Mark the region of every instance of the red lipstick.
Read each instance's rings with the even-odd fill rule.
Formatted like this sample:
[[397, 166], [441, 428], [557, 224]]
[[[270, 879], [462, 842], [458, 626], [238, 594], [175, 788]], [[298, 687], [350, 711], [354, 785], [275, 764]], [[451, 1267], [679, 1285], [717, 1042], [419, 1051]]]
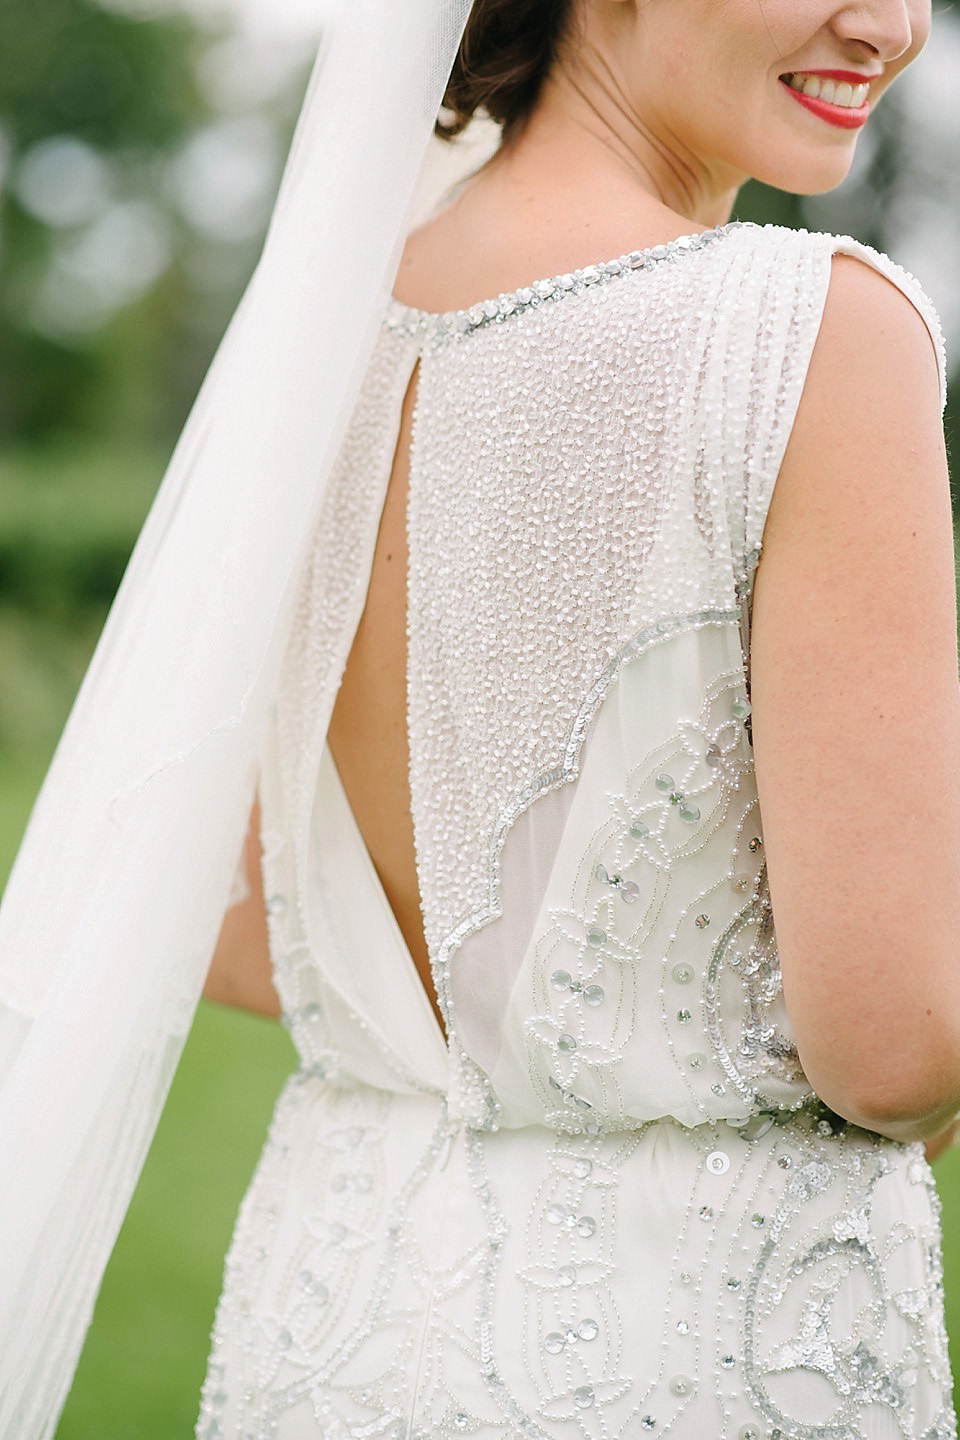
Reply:
[[[792, 87], [782, 75], [779, 82], [792, 98], [816, 115], [838, 128], [852, 129], [861, 127], [869, 117], [870, 111], [869, 99], [857, 108], [839, 106], [818, 97], [811, 97]], [[855, 72], [836, 70], [807, 70], [793, 73], [816, 76], [820, 78], [846, 82], [852, 85], [868, 83], [877, 76], [859, 75]]]

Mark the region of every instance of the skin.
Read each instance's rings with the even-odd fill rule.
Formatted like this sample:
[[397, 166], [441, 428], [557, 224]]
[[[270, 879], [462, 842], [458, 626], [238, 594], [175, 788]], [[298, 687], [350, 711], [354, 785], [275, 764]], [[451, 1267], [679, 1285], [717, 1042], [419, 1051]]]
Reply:
[[604, 0], [579, 7], [563, 61], [554, 67], [529, 124], [506, 161], [520, 175], [556, 156], [582, 197], [595, 169], [597, 189], [621, 178], [667, 207], [678, 218], [710, 228], [729, 219], [740, 186], [750, 177], [799, 194], [817, 193], [835, 188], [849, 171], [860, 131], [834, 128], [796, 104], [778, 79], [784, 72], [839, 67], [881, 77], [871, 82], [871, 107], [924, 46], [930, 32], [930, 0], [889, 0], [837, 6], [836, 0], [627, 0]]
[[[925, 764], [940, 778], [960, 736], [952, 534], [932, 348], [916, 313], [885, 280], [843, 256], [834, 263], [824, 321], [790, 447], [771, 503], [755, 594], [752, 650], [755, 754], [788, 1009], [801, 1023], [800, 1053], [814, 1087], [839, 1113], [895, 1139], [922, 1139], [931, 1160], [955, 1135], [952, 1077], [960, 1070], [960, 1002], [941, 1004], [953, 964], [940, 921], [924, 924], [864, 892], [863, 875], [883, 875], [888, 855], [869, 846], [852, 860], [844, 836], [821, 855], [802, 849], [803, 818], [822, 811], [822, 790], [795, 780], [824, 752], [855, 779], [862, 834], [883, 836], [903, 819], [875, 776]], [[804, 195], [831, 190], [849, 173], [860, 131], [832, 127], [786, 95], [779, 77], [789, 71], [843, 67], [871, 77], [872, 108], [925, 44], [931, 27], [928, 0], [578, 0], [570, 29], [528, 121], [434, 218], [408, 237], [393, 291], [401, 301], [432, 311], [458, 308], [554, 274], [726, 222], [748, 177]], [[410, 381], [363, 614], [333, 713], [328, 740], [351, 806], [440, 1026], [423, 934], [411, 824], [405, 715], [405, 497], [416, 372]], [[247, 845], [252, 898], [228, 914], [206, 991], [209, 997], [276, 1015], [263, 929], [255, 816]], [[916, 813], [942, 818], [942, 835], [916, 834], [902, 893], [922, 895], [932, 880], [950, 911], [960, 892], [960, 782], [916, 797]], [[888, 676], [886, 716], [865, 715], [862, 699], [830, 679], [847, 674], [862, 639], [864, 609], [876, 595], [875, 575], [892, 554], [885, 522], [900, 536], [905, 591], [870, 613], [887, 646], [878, 645], [862, 683]], [[831, 883], [850, 916], [867, 974], [852, 976], [835, 937], [818, 932], [798, 893], [822, 895]], [[901, 1094], [871, 1108], [845, 1077], [868, 1070], [884, 1052], [902, 1081]], [[809, 651], [790, 623], [805, 607], [831, 537], [838, 550], [835, 588], [823, 588], [824, 614], [811, 617]], [[839, 997], [845, 983], [852, 1002], [876, 997], [857, 1037], [834, 1033], [822, 996], [837, 995], [832, 1013], [849, 1013]], [[897, 374], [902, 414], [891, 414], [894, 447], [878, 434], [872, 406]], [[873, 554], [856, 535], [865, 500], [890, 494], [891, 513], [879, 509]], [[905, 717], [918, 690], [930, 696], [925, 755]], [[861, 363], [863, 306], [876, 320], [873, 369]], [[807, 661], [791, 667], [798, 690], [777, 685], [785, 645]], [[904, 499], [902, 476], [910, 465], [930, 479]], [[828, 434], [841, 457], [838, 467], [821, 464]], [[932, 1055], [922, 1075], [907, 1073], [914, 1054]], [[864, 480], [847, 491], [829, 478], [850, 473]], [[865, 773], [836, 739], [860, 746]], [[846, 385], [850, 370], [861, 373], [862, 394]], [[876, 755], [863, 742], [864, 729], [878, 737]]]
[[876, 0], [856, 6], [828, 0], [583, 0], [574, 8], [570, 30], [527, 123], [465, 186], [440, 216], [409, 237], [393, 293], [408, 303], [432, 310], [459, 308], [541, 277], [728, 221], [740, 187], [751, 177], [796, 193], [817, 194], [840, 185], [852, 163], [860, 131], [829, 126], [786, 94], [778, 76], [790, 70], [844, 68], [874, 76], [868, 97], [872, 108], [928, 41], [931, 13], [930, 0]]

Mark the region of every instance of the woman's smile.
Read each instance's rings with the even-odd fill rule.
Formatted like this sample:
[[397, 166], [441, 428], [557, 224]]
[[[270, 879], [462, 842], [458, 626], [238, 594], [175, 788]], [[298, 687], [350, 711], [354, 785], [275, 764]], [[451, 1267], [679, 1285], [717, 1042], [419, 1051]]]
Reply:
[[791, 72], [780, 76], [780, 83], [795, 100], [821, 118], [841, 128], [857, 128], [865, 124], [870, 115], [869, 92], [869, 80], [875, 77], [864, 77], [857, 72], [836, 70]]

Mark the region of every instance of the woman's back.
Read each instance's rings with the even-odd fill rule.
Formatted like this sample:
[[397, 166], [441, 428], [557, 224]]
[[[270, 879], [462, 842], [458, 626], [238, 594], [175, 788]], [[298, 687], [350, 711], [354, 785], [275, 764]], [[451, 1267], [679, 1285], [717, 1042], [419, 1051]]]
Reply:
[[[259, 781], [247, 854], [262, 882], [223, 925], [228, 995], [276, 999], [299, 1052], [233, 1233], [198, 1426], [200, 1440], [424, 1440], [668, 1435], [678, 1440], [957, 1440], [944, 1326], [938, 1194], [923, 1146], [960, 1103], [960, 996], [949, 920], [960, 902], [960, 731], [950, 504], [941, 425], [946, 365], [933, 306], [910, 275], [851, 238], [724, 222], [748, 177], [800, 195], [841, 183], [872, 108], [928, 38], [931, 0], [426, 0], [411, 6], [357, 0], [331, 10], [263, 255], [163, 481], [4, 897], [2, 974], [5, 1314], [0, 1433], [51, 1434], [102, 1271], [186, 1034], [243, 819]], [[485, 109], [500, 147], [453, 212], [464, 235], [420, 259], [423, 289], [388, 302], [385, 291], [440, 95], [448, 140]], [[448, 290], [468, 254], [474, 294]]]
[[[919, 1144], [902, 1146], [831, 1114], [805, 1076], [784, 1002], [753, 756], [748, 689], [750, 589], [766, 518], [810, 363], [836, 252], [857, 243], [770, 227], [732, 226], [620, 256], [451, 314], [390, 305], [318, 529], [262, 770], [265, 880], [277, 985], [303, 1064], [286, 1089], [232, 1247], [199, 1433], [350, 1434], [648, 1433], [813, 1436], [818, 1425], [866, 1435], [877, 1405], [901, 1435], [953, 1435], [942, 1311], [937, 1196]], [[426, 942], [447, 1025], [446, 1043], [326, 745], [328, 722], [367, 594], [378, 527], [416, 369], [419, 397], [407, 478], [410, 786]], [[914, 297], [940, 342], [930, 303], [889, 260], [858, 251]], [[394, 730], [403, 670], [391, 656]], [[402, 597], [401, 575], [382, 612]]]
[[[441, 1027], [423, 931], [409, 795], [409, 753], [406, 716], [406, 513], [409, 454], [417, 384], [416, 368], [404, 399], [397, 444], [373, 557], [366, 602], [331, 716], [328, 743], [355, 818]], [[452, 204], [408, 238], [393, 294], [426, 313], [465, 310], [478, 300], [516, 288], [521, 276], [531, 280], [589, 265], [599, 242], [606, 253], [616, 253], [615, 234], [629, 238], [628, 248], [647, 249], [685, 230], [681, 218], [646, 198], [631, 227], [623, 210], [607, 201], [608, 217], [600, 228], [612, 238], [602, 242], [594, 236], [598, 224], [573, 220], [558, 187], [537, 194], [535, 222], [527, 205], [524, 226], [517, 225], [515, 194], [494, 180], [474, 179]], [[637, 195], [631, 186], [624, 193], [636, 208]]]

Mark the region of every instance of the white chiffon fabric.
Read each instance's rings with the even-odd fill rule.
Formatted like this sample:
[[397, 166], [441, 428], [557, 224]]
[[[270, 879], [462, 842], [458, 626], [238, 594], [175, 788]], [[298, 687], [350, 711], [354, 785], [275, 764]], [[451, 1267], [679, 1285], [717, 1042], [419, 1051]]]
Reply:
[[0, 1435], [5, 1440], [51, 1437], [71, 1381], [103, 1272], [140, 1171], [192, 1019], [231, 890], [256, 781], [256, 759], [290, 627], [299, 579], [330, 474], [376, 338], [405, 236], [422, 201], [432, 129], [468, 13], [470, 0], [345, 0], [330, 10], [260, 262], [204, 382], [138, 541], [29, 822], [0, 910], [0, 1230]]

